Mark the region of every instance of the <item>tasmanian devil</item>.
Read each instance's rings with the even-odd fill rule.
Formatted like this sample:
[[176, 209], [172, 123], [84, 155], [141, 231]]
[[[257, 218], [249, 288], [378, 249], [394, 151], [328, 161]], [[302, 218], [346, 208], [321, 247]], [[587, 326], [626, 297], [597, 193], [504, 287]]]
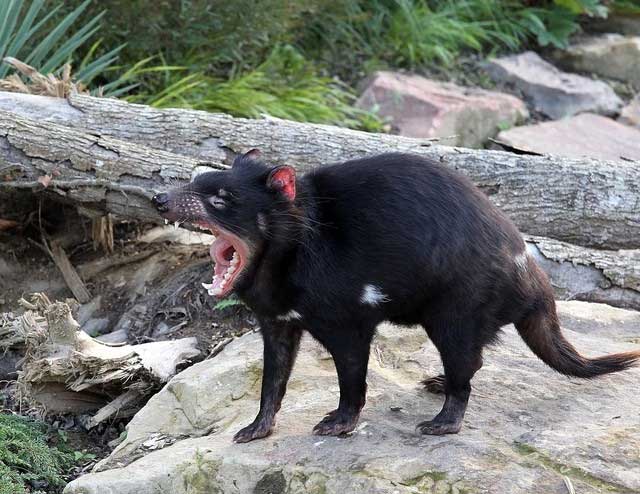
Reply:
[[154, 204], [167, 220], [193, 223], [210, 230], [217, 237], [209, 250], [215, 263], [213, 282], [205, 285], [211, 295], [222, 298], [234, 291], [258, 316], [264, 343], [264, 362], [260, 410], [254, 422], [234, 435], [238, 443], [268, 436], [272, 431], [304, 329], [330, 351], [336, 367], [340, 391], [339, 405], [314, 427], [314, 434], [337, 435], [353, 431], [365, 402], [367, 368], [371, 342], [377, 325], [384, 319], [400, 325], [422, 325], [440, 354], [444, 369], [445, 404], [434, 419], [417, 424], [421, 434], [458, 433], [471, 391], [470, 380], [482, 365], [482, 347], [496, 341], [501, 327], [512, 322], [530, 349], [550, 367], [569, 376], [589, 378], [626, 369], [640, 359], [640, 352], [621, 353], [592, 359], [581, 356], [561, 334], [549, 279], [526, 252], [525, 244], [515, 225], [464, 176], [436, 162], [407, 154], [387, 154], [319, 168], [298, 178], [291, 166], [269, 166], [260, 161], [259, 152], [253, 150], [237, 158], [229, 170], [204, 173], [185, 186], [154, 196]]

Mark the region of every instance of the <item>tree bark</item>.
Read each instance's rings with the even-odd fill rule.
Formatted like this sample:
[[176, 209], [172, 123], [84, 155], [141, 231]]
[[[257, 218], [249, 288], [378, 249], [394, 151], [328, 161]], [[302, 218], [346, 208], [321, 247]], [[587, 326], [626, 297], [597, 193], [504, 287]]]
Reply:
[[[199, 164], [209, 164], [215, 167], [230, 162], [235, 154], [259, 147], [267, 161], [273, 164], [289, 164], [304, 172], [323, 164], [385, 152], [409, 152], [431, 158], [466, 173], [526, 233], [560, 239], [575, 244], [603, 248], [640, 248], [640, 166], [636, 163], [610, 162], [588, 159], [577, 160], [557, 157], [520, 155], [497, 151], [464, 149], [434, 145], [431, 141], [381, 134], [372, 134], [323, 125], [304, 124], [275, 119], [250, 120], [234, 118], [226, 115], [179, 109], [162, 110], [112, 99], [73, 95], [68, 100], [12, 93], [0, 93], [0, 108], [37, 121], [30, 124], [19, 119], [8, 137], [5, 122], [14, 118], [6, 114], [2, 119], [0, 135], [17, 151], [23, 150], [29, 157], [29, 147], [36, 146], [46, 160], [65, 161], [66, 139], [71, 139], [78, 147], [72, 149], [82, 154], [80, 167], [86, 172], [110, 180], [110, 186], [101, 182], [104, 194], [114, 201], [113, 194], [122, 194], [123, 188], [133, 184], [157, 189], [167, 186], [167, 178], [188, 179], [193, 168]], [[60, 139], [54, 155], [46, 152], [50, 138]], [[0, 159], [6, 162], [12, 151], [0, 145]], [[129, 214], [138, 214], [137, 208], [148, 209], [137, 203], [129, 206]], [[20, 138], [21, 128], [30, 127], [30, 133]], [[116, 212], [122, 215], [122, 205], [118, 204]], [[109, 166], [97, 163], [111, 160]], [[75, 134], [68, 127], [82, 130]], [[92, 192], [99, 194], [97, 185]]]
[[[173, 181], [188, 180], [195, 168], [204, 163], [197, 159], [139, 145], [105, 136], [86, 133], [62, 126], [24, 118], [12, 113], [0, 111], [0, 190], [26, 189], [55, 195], [60, 199], [103, 212], [108, 212], [135, 219], [160, 221], [161, 219], [151, 204], [150, 199], [156, 191], [170, 187]], [[212, 169], [227, 167], [221, 164], [208, 163]]]
[[640, 310], [640, 250], [624, 250], [614, 251], [590, 249], [547, 238], [526, 235], [525, 239], [528, 251], [551, 278], [556, 298], [563, 300], [578, 300], [605, 303], [618, 307]]

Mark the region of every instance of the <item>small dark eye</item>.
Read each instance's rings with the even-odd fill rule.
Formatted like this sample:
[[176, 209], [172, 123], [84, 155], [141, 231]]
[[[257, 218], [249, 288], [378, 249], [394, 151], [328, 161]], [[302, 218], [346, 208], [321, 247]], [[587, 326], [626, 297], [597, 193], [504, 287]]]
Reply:
[[215, 208], [218, 209], [222, 209], [226, 207], [226, 203], [225, 200], [217, 196], [211, 196], [209, 199], [210, 204]]

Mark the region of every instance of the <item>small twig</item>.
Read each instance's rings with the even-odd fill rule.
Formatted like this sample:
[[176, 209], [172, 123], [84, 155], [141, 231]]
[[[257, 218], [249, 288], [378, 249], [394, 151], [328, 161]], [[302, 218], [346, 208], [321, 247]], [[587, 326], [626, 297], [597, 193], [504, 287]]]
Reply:
[[570, 478], [566, 476], [563, 476], [563, 480], [569, 494], [575, 494], [575, 490], [573, 486], [572, 482]]
[[213, 358], [221, 352], [228, 344], [232, 342], [234, 338], [228, 337], [221, 341], [216, 344], [208, 355], [205, 360], [207, 360]]
[[67, 285], [79, 303], [88, 303], [92, 298], [90, 293], [66, 254], [63, 248], [59, 243], [55, 242], [49, 247], [46, 237], [42, 233], [42, 242], [51, 257], [60, 271]]
[[36, 189], [40, 188], [44, 190], [66, 189], [70, 189], [82, 187], [103, 188], [109, 190], [125, 193], [130, 193], [150, 199], [154, 196], [154, 191], [139, 186], [115, 184], [111, 182], [103, 180], [95, 180], [83, 179], [62, 181], [54, 179], [46, 189], [43, 186], [39, 181], [16, 181], [0, 182], [0, 187], [9, 188], [21, 188]]

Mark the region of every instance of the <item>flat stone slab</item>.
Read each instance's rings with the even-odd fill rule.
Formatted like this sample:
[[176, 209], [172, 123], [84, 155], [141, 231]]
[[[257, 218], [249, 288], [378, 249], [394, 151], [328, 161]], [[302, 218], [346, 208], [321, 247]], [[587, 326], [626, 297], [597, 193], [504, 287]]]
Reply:
[[626, 106], [622, 110], [620, 115], [619, 120], [622, 123], [640, 128], [640, 95], [638, 95]]
[[519, 92], [538, 111], [551, 118], [556, 119], [574, 115], [583, 112], [592, 112], [608, 115], [616, 114], [623, 103], [611, 88], [602, 81], [596, 81], [582, 76], [561, 71], [553, 65], [547, 62], [534, 52], [529, 51], [522, 54], [492, 59], [487, 64], [487, 71], [495, 82]]
[[592, 73], [630, 83], [640, 90], [640, 36], [625, 36], [618, 34], [604, 34], [585, 38], [577, 43], [570, 45], [566, 50], [559, 50], [554, 53], [554, 57], [561, 66], [569, 70]]
[[[414, 425], [438, 412], [444, 398], [427, 393], [417, 384], [420, 379], [440, 372], [441, 365], [436, 351], [421, 328], [399, 328], [385, 324], [380, 326], [371, 354], [368, 401], [356, 432], [344, 438], [311, 436], [311, 428], [338, 402], [338, 387], [333, 362], [317, 344], [305, 337], [273, 436], [246, 444], [232, 444], [233, 434], [253, 419], [259, 404], [262, 346], [259, 334], [248, 334], [232, 342], [216, 357], [190, 367], [178, 375], [139, 412], [129, 425], [126, 439], [96, 472], [76, 479], [66, 487], [65, 494], [237, 493], [386, 494], [452, 493], [566, 494], [565, 476], [579, 494], [640, 492], [640, 392], [640, 368], [590, 381], [567, 378], [549, 369], [531, 353], [512, 327], [506, 327], [501, 343], [485, 351], [485, 363], [473, 382], [473, 393], [462, 431], [455, 436], [417, 436]], [[629, 335], [640, 335], [638, 314], [597, 304], [559, 302], [560, 316], [567, 338], [586, 356], [638, 349], [638, 341], [630, 342]], [[625, 324], [622, 333], [610, 330], [616, 324]]]
[[478, 148], [491, 137], [495, 136], [501, 128], [510, 127], [528, 117], [528, 112], [524, 102], [509, 94], [459, 86], [454, 84], [435, 81], [420, 76], [389, 72], [376, 72], [357, 102], [357, 106], [368, 110], [375, 109], [379, 115], [390, 121], [393, 131], [400, 135], [421, 138], [446, 138], [442, 144]]
[[498, 135], [497, 140], [517, 148], [542, 154], [548, 154], [576, 158], [588, 157], [592, 158], [617, 161], [624, 160], [640, 161], [640, 130], [631, 127], [599, 115], [586, 113], [560, 120], [513, 128], [502, 132]]

